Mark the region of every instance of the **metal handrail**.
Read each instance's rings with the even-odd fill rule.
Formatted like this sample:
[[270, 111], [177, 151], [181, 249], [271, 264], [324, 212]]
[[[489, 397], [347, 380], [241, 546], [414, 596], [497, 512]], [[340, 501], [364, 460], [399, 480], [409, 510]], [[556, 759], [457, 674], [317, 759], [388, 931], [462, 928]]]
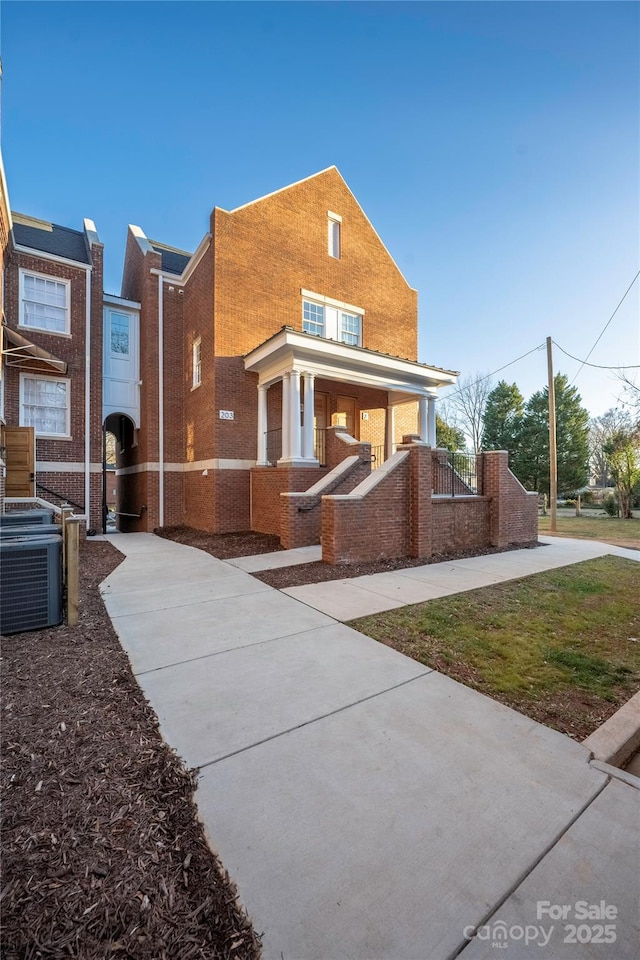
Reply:
[[43, 484], [36, 480], [36, 487], [59, 499], [63, 503], [67, 503], [79, 510], [85, 512], [85, 507], [72, 500], [68, 497], [61, 494], [47, 487]]

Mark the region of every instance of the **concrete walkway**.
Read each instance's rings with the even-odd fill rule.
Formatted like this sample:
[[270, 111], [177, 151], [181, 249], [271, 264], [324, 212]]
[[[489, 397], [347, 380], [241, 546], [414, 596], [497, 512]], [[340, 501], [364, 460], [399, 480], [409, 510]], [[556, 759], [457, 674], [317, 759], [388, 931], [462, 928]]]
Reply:
[[[299, 590], [279, 593], [231, 563], [151, 535], [132, 534], [111, 541], [127, 558], [102, 585], [107, 608], [142, 688], [157, 713], [164, 736], [189, 765], [202, 768], [196, 800], [209, 835], [263, 939], [266, 960], [443, 960], [460, 955], [466, 960], [497, 955], [490, 938], [506, 932], [509, 957], [635, 959], [638, 945], [638, 780], [613, 778], [590, 764], [586, 748], [360, 634], [323, 612], [328, 600], [301, 602]], [[435, 586], [445, 594], [508, 578], [620, 550], [597, 543], [551, 539], [547, 548], [467, 561], [399, 572], [403, 590]], [[347, 608], [343, 586], [323, 584], [328, 599], [335, 587], [341, 619], [426, 598], [415, 593], [389, 596], [389, 575], [363, 585], [353, 580], [356, 602]], [[617, 910], [606, 944], [599, 944], [594, 920], [579, 920], [580, 900]], [[565, 942], [571, 922], [583, 928], [578, 943]], [[556, 905], [567, 905], [566, 921], [554, 920]]]

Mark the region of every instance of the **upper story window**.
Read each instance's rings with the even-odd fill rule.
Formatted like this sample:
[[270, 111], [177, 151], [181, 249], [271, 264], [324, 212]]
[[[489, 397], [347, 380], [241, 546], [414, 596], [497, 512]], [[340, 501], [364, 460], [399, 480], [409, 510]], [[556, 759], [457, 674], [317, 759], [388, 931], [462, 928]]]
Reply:
[[201, 383], [201, 339], [197, 338], [193, 343], [192, 352], [192, 386], [197, 388]]
[[328, 211], [328, 255], [334, 258], [340, 259], [341, 253], [341, 225], [342, 219], [339, 215]]
[[359, 315], [342, 312], [340, 312], [340, 320], [339, 339], [346, 344], [359, 346], [361, 343], [361, 318]]
[[20, 378], [20, 426], [34, 426], [36, 436], [61, 437], [70, 437], [70, 380], [61, 378], [39, 377], [23, 374]]
[[303, 330], [308, 333], [318, 336], [325, 336], [325, 313], [324, 306], [305, 300], [303, 303]]
[[70, 283], [66, 280], [61, 280], [21, 270], [20, 275], [20, 302], [19, 325], [56, 334], [68, 334], [70, 330]]
[[130, 351], [130, 319], [127, 314], [111, 311], [110, 314], [110, 345], [111, 353], [121, 356], [128, 356]]
[[304, 332], [354, 346], [362, 346], [362, 324], [364, 311], [357, 307], [307, 290], [302, 290], [303, 298], [303, 307], [302, 328]]

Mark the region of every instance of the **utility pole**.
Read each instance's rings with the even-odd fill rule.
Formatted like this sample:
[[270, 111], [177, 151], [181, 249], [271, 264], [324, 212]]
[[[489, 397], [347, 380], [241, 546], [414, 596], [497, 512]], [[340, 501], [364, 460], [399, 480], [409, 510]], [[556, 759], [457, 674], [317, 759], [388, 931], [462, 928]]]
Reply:
[[551, 514], [550, 529], [553, 533], [557, 531], [557, 463], [556, 430], [555, 391], [552, 350], [552, 337], [546, 337], [548, 373], [549, 435], [550, 479], [550, 508]]

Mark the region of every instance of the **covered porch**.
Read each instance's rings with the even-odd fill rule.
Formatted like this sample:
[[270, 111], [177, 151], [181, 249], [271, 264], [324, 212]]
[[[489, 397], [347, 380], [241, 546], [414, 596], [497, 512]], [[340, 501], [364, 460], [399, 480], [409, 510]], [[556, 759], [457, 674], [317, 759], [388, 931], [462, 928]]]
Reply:
[[[389, 458], [395, 450], [396, 412], [412, 403], [417, 413], [417, 423], [412, 428], [430, 446], [436, 446], [436, 409], [437, 389], [455, 383], [457, 374], [453, 372], [283, 327], [280, 331], [245, 357], [245, 369], [258, 375], [257, 430], [257, 466], [316, 467], [324, 465], [324, 431], [331, 425], [344, 426], [353, 437], [370, 442], [375, 466]], [[403, 422], [401, 432], [408, 432]]]

